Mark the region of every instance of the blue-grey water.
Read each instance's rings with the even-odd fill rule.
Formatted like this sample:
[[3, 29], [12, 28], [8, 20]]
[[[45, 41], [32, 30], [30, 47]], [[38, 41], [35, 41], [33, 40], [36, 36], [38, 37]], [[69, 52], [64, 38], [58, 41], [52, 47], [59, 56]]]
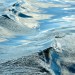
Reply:
[[[75, 75], [75, 0], [0, 0], [0, 63], [4, 63], [8, 61], [15, 60], [16, 60], [22, 57], [23, 56], [28, 56], [36, 53], [42, 51], [47, 48], [52, 47], [54, 48], [54, 50], [50, 52], [51, 57], [51, 61], [50, 68], [52, 71], [51, 75]], [[9, 75], [11, 74], [2, 74], [5, 75]], [[17, 74], [13, 74], [11, 75], [16, 75]], [[34, 75], [36, 75], [35, 73]]]

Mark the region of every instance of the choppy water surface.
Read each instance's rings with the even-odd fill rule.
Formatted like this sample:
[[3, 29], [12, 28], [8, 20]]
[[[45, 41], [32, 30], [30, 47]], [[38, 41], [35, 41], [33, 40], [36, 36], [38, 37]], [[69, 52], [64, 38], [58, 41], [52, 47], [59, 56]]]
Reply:
[[[51, 52], [52, 60], [51, 67], [50, 67], [53, 71], [55, 75], [74, 75], [75, 73], [75, 41], [74, 43], [75, 37], [75, 3], [74, 5], [75, 1], [73, 0], [38, 0], [0, 0], [0, 63], [6, 62], [6, 61], [14, 59], [17, 59], [23, 56], [27, 56], [33, 53], [41, 51], [49, 47], [53, 47], [55, 49], [55, 53], [54, 51]], [[56, 53], [57, 52], [59, 53]], [[58, 66], [59, 65], [61, 66]]]

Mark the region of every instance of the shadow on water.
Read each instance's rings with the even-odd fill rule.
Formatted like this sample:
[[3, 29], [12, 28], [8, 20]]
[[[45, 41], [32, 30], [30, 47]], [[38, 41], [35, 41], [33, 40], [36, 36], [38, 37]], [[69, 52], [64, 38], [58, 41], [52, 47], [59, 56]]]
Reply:
[[11, 19], [6, 15], [1, 15], [7, 19]]
[[51, 63], [51, 68], [55, 73], [55, 75], [61, 75], [61, 69], [59, 65], [57, 63], [58, 59], [60, 58], [58, 54], [54, 51], [52, 51], [51, 54], [52, 58]]
[[32, 16], [29, 16], [22, 13], [19, 13], [18, 16], [24, 18], [32, 18]]
[[70, 72], [75, 73], [75, 64], [70, 65], [72, 66], [67, 66], [67, 68]]

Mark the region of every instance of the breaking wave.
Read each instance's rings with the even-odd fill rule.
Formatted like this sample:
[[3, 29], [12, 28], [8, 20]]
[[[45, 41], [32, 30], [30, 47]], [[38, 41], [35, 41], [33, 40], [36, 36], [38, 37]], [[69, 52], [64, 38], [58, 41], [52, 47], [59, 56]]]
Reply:
[[2, 63], [6, 62], [10, 60], [21, 58], [23, 56], [28, 56], [34, 53], [42, 51], [50, 47], [54, 48], [53, 52], [52, 49], [50, 53], [52, 59], [51, 60], [51, 64], [50, 69], [51, 69], [53, 74], [51, 75], [74, 75], [75, 73], [75, 41], [74, 43], [75, 37], [75, 9], [74, 0], [38, 0], [2, 0], [2, 1], [0, 0], [0, 63]]

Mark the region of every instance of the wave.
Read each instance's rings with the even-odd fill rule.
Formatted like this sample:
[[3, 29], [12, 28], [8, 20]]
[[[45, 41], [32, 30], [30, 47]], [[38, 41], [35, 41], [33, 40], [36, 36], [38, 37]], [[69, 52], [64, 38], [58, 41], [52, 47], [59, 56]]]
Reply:
[[[60, 74], [67, 75], [73, 75], [75, 74], [74, 67], [73, 67], [75, 63], [74, 58], [75, 60], [74, 56], [75, 50], [74, 52], [75, 46], [75, 42], [74, 44], [75, 36], [75, 15], [74, 0], [60, 0], [62, 1], [56, 0], [35, 0], [37, 1], [29, 0], [0, 0], [0, 63], [2, 63], [6, 62], [10, 60], [10, 61], [14, 59], [15, 60], [22, 57], [23, 56], [28, 56], [34, 53], [40, 52], [50, 47], [54, 48], [52, 49], [50, 53], [51, 57], [51, 65], [50, 67], [52, 71], [55, 75], [62, 75]], [[45, 67], [43, 64], [42, 66]], [[45, 68], [48, 69], [48, 68], [49, 67]], [[46, 65], [48, 66], [47, 63]], [[41, 65], [41, 63], [39, 64]]]

